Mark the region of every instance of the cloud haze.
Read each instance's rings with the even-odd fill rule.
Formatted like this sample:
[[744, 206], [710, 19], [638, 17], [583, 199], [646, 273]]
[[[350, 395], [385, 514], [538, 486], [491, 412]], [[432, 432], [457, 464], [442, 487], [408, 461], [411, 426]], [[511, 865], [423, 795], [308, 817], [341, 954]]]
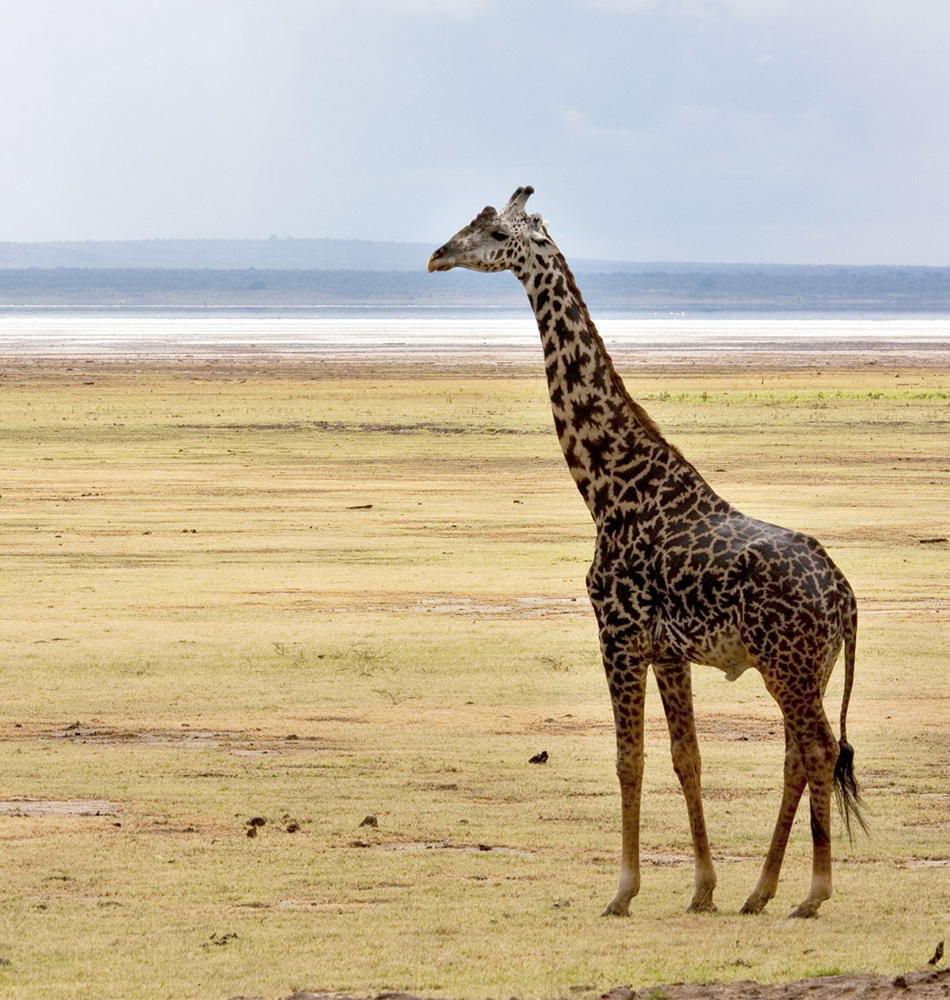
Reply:
[[535, 184], [534, 203], [569, 256], [670, 260], [950, 264], [950, 206], [945, 178], [950, 147], [950, 7], [941, 0], [586, 0], [86, 0], [37, 0], [4, 4], [0, 49], [0, 240], [306, 236], [441, 242], [487, 202], [502, 203], [516, 184]]

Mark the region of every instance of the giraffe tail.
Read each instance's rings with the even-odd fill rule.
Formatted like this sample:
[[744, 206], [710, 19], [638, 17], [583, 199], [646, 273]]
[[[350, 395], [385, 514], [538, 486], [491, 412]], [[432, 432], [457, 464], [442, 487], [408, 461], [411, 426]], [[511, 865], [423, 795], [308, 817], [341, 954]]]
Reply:
[[849, 587], [849, 600], [846, 615], [844, 642], [845, 664], [845, 674], [840, 719], [839, 753], [833, 773], [833, 785], [837, 804], [848, 834], [849, 842], [853, 843], [853, 824], [859, 826], [863, 832], [868, 833], [868, 826], [863, 814], [863, 801], [853, 767], [854, 749], [847, 740], [846, 729], [846, 718], [854, 677], [857, 619], [856, 603]]

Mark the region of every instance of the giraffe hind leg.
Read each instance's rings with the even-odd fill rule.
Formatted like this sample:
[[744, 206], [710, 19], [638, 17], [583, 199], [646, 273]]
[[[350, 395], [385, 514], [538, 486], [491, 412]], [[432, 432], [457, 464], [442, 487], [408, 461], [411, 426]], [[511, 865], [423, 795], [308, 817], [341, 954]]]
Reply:
[[[831, 803], [833, 775], [839, 749], [822, 705], [822, 689], [825, 676], [818, 677], [812, 691], [790, 690], [766, 680], [767, 687], [783, 711], [787, 733], [796, 746], [809, 792], [813, 849], [812, 878], [809, 893], [791, 915], [795, 917], [814, 917], [821, 904], [832, 896], [831, 840]], [[771, 867], [769, 876], [761, 887], [774, 893], [773, 877], [777, 883], [778, 869], [788, 834], [777, 825], [763, 874]], [[789, 788], [788, 779], [789, 756], [787, 748], [786, 767], [786, 788], [778, 822], [785, 820], [790, 828], [794, 813], [791, 803], [801, 782], [801, 775], [792, 757], [794, 784]], [[751, 913], [759, 902], [763, 907], [767, 899], [753, 891]]]
[[821, 724], [815, 727], [816, 732], [808, 742], [802, 741], [802, 753], [808, 782], [813, 846], [813, 862], [811, 887], [808, 895], [792, 913], [792, 917], [815, 917], [821, 904], [832, 896], [831, 839], [830, 841], [832, 784], [834, 768], [837, 757], [837, 745], [829, 724], [819, 703], [818, 707], [821, 713]]
[[764, 865], [757, 884], [740, 911], [744, 914], [757, 914], [762, 912], [767, 904], [775, 896], [787, 844], [799, 803], [807, 782], [805, 770], [798, 747], [786, 722], [785, 729], [785, 740], [786, 744], [783, 794], [778, 816]]

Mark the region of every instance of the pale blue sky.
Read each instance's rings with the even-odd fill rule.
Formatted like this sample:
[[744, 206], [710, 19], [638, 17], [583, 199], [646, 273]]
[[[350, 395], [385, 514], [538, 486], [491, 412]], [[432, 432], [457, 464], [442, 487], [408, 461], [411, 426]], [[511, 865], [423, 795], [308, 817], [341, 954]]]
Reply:
[[655, 260], [950, 264], [950, 3], [943, 0], [162, 0], [0, 0], [0, 240], [311, 236], [442, 242], [488, 202], [499, 206], [519, 183], [537, 187], [532, 206], [545, 215], [560, 246], [570, 256]]

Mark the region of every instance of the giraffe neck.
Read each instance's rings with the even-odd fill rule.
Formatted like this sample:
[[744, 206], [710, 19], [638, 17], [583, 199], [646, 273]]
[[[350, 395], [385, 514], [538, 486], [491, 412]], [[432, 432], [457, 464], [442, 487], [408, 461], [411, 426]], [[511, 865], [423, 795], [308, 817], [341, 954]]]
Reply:
[[630, 397], [597, 331], [564, 257], [558, 253], [545, 257], [536, 257], [519, 277], [531, 302], [540, 332], [556, 432], [572, 476], [596, 523], [601, 524], [621, 507], [637, 507], [663, 494], [663, 484], [673, 478], [681, 501], [683, 488], [713, 493], [699, 474], [663, 436], [646, 412]]

